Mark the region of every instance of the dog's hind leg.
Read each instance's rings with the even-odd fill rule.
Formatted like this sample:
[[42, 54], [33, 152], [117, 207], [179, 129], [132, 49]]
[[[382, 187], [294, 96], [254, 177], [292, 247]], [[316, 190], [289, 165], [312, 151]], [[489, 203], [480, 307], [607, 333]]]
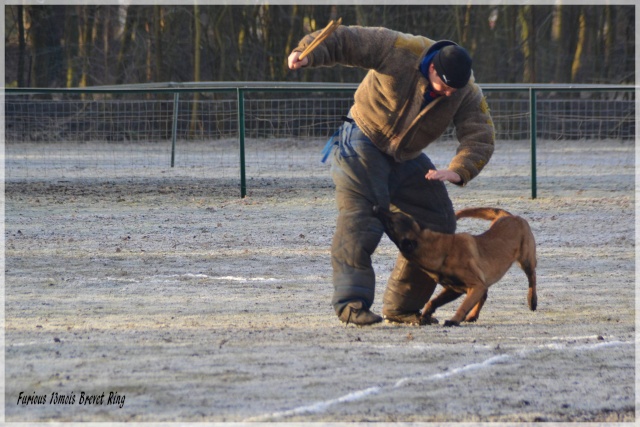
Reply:
[[444, 289], [434, 298], [427, 302], [422, 312], [422, 318], [427, 320], [431, 318], [434, 312], [440, 307], [448, 303], [453, 301], [464, 294], [457, 292], [450, 288], [444, 287]]
[[527, 299], [529, 307], [531, 311], [535, 311], [537, 307], [537, 286], [536, 273], [535, 268], [531, 267], [523, 267], [524, 272], [527, 276], [529, 285]]
[[486, 301], [488, 296], [488, 292], [485, 292], [485, 293], [481, 299], [468, 314], [465, 320], [467, 322], [475, 322], [479, 319], [479, 314], [483, 306]]
[[535, 311], [537, 307], [537, 285], [536, 270], [537, 264], [535, 240], [531, 233], [528, 237], [523, 240], [520, 256], [518, 262], [520, 266], [525, 273], [528, 279], [528, 293], [527, 298], [529, 307], [531, 311]]
[[470, 284], [465, 298], [452, 318], [444, 322], [444, 326], [458, 326], [463, 321], [474, 306], [479, 303], [487, 292], [487, 287], [482, 283], [478, 283], [476, 284]]

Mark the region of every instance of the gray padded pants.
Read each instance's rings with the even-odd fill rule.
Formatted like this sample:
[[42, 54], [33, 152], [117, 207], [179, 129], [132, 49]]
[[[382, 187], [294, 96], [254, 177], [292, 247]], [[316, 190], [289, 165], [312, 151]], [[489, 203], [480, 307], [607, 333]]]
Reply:
[[[372, 267], [371, 256], [379, 243], [384, 232], [381, 222], [372, 215], [375, 204], [412, 215], [420, 224], [433, 230], [448, 233], [455, 232], [456, 222], [452, 204], [444, 184], [439, 181], [430, 181], [425, 178], [427, 171], [435, 168], [425, 153], [410, 161], [398, 163], [375, 147], [354, 123], [345, 122], [335, 137], [331, 173], [336, 189], [336, 199], [338, 210], [337, 224], [331, 248], [334, 290], [332, 304], [338, 315], [349, 301], [361, 300], [368, 309], [373, 304], [375, 289], [375, 274]], [[400, 254], [390, 278], [383, 299], [383, 314], [414, 312], [420, 310], [431, 296], [437, 284]]]

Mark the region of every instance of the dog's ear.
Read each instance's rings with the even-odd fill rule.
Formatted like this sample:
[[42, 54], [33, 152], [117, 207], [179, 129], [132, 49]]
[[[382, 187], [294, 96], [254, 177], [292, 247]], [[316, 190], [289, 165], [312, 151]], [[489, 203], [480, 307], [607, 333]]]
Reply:
[[407, 238], [405, 238], [400, 241], [399, 248], [402, 253], [406, 253], [409, 254], [413, 252], [417, 247], [418, 245], [416, 240], [412, 240]]

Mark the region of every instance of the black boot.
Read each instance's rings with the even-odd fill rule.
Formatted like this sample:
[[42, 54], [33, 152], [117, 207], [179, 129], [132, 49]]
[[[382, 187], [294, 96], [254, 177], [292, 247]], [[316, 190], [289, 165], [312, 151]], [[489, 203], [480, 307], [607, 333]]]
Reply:
[[361, 301], [354, 301], [347, 304], [339, 315], [339, 319], [346, 324], [353, 324], [359, 326], [371, 325], [382, 321], [382, 318], [378, 315], [368, 310]]

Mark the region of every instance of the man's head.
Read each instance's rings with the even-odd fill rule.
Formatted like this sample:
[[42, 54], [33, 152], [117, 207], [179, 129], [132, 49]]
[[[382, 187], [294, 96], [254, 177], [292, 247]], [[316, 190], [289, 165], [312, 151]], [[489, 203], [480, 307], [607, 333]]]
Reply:
[[466, 50], [457, 44], [450, 44], [440, 49], [432, 61], [435, 71], [440, 79], [448, 86], [452, 88], [457, 89], [464, 87], [468, 83], [471, 73], [472, 59]]

